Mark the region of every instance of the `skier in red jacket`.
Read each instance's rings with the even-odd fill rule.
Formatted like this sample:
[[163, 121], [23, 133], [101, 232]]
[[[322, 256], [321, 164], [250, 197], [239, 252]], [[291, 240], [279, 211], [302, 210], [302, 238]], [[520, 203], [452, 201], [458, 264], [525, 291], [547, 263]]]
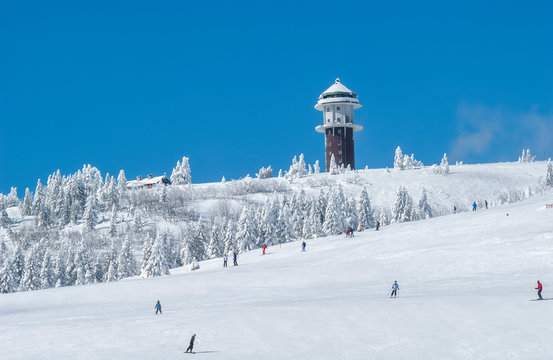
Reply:
[[538, 296], [540, 300], [544, 300], [543, 299], [541, 295], [542, 289], [543, 287], [540, 281], [538, 279], [537, 283], [537, 287], [535, 289], [539, 290], [538, 291]]
[[267, 246], [265, 243], [262, 248], [263, 250], [262, 255], [265, 255], [265, 253]]

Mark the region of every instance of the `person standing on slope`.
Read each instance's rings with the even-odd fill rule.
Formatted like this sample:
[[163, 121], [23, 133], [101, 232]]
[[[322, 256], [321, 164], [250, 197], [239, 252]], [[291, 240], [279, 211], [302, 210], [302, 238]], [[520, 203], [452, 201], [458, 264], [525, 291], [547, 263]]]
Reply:
[[237, 260], [238, 256], [236, 249], [233, 253], [233, 266], [238, 266]]
[[306, 243], [304, 239], [302, 242], [302, 252], [305, 252], [306, 248]]
[[223, 266], [226, 267], [227, 267], [227, 265], [228, 257], [226, 253], [225, 253], [223, 257]]
[[399, 286], [397, 282], [398, 281], [394, 281], [394, 284], [392, 286], [392, 290], [390, 296], [390, 297], [394, 297], [394, 299], [397, 295], [398, 289], [399, 291]]
[[192, 354], [193, 350], [194, 343], [196, 335], [197, 334], [193, 334], [190, 340], [190, 342], [189, 346], [185, 352], [189, 352], [189, 350]]
[[378, 220], [376, 223], [376, 231], [378, 231], [380, 227], [380, 223]]
[[488, 209], [488, 203], [486, 199], [485, 202], [485, 208]]
[[266, 255], [265, 254], [267, 248], [267, 245], [265, 244], [263, 244], [262, 249], [262, 255]]
[[538, 294], [539, 300], [543, 300], [542, 296], [541, 295], [541, 294], [543, 287], [540, 281], [538, 279], [537, 283], [537, 287], [534, 289], [538, 290]]
[[475, 201], [473, 204], [473, 211], [476, 211], [477, 207], [477, 205]]
[[156, 311], [156, 315], [157, 315], [159, 311], [159, 314], [162, 314], [162, 310], [161, 305], [159, 300], [158, 300], [155, 306]]

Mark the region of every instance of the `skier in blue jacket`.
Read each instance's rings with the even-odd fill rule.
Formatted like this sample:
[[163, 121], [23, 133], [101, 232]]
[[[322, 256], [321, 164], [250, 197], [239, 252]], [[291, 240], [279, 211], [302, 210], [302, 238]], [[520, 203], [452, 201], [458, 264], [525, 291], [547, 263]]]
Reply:
[[397, 295], [398, 289], [399, 291], [399, 286], [397, 282], [398, 281], [394, 281], [394, 284], [392, 286], [392, 290], [390, 296], [390, 297], [394, 297], [394, 299]]
[[158, 300], [155, 306], [156, 311], [156, 315], [157, 315], [159, 311], [160, 314], [162, 314], [162, 310], [161, 305], [159, 300]]
[[477, 207], [477, 205], [475, 201], [473, 204], [473, 211], [476, 211]]

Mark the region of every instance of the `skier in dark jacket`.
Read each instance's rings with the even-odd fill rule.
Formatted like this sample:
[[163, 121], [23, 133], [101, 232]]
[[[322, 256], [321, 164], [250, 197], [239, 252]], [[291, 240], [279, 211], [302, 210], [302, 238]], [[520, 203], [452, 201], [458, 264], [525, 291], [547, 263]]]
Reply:
[[380, 223], [378, 220], [376, 223], [376, 231], [378, 231], [380, 227]]
[[538, 279], [537, 283], [537, 287], [534, 289], [538, 290], [538, 296], [540, 300], [543, 300], [542, 296], [541, 295], [541, 294], [543, 287], [540, 281]]
[[485, 201], [485, 206], [487, 210], [488, 208], [488, 203], [486, 199]]
[[155, 306], [156, 311], [156, 315], [157, 315], [159, 311], [159, 314], [162, 314], [162, 310], [161, 305], [159, 300], [158, 300]]
[[233, 254], [233, 262], [234, 262], [233, 266], [238, 266], [237, 260], [238, 256], [237, 251], [234, 251]]
[[302, 251], [305, 252], [306, 247], [306, 243], [303, 239], [302, 244]]
[[394, 297], [394, 299], [397, 295], [398, 289], [399, 291], [399, 286], [397, 282], [398, 281], [394, 281], [394, 284], [392, 286], [392, 290], [390, 296], [390, 297]]
[[197, 334], [193, 334], [190, 340], [190, 342], [189, 346], [185, 352], [193, 352], [193, 348], [196, 335]]
[[457, 212], [457, 209], [455, 205], [454, 206], [453, 208], [454, 214]]
[[227, 267], [227, 264], [228, 258], [227, 254], [224, 254], [223, 259], [223, 266], [226, 267]]

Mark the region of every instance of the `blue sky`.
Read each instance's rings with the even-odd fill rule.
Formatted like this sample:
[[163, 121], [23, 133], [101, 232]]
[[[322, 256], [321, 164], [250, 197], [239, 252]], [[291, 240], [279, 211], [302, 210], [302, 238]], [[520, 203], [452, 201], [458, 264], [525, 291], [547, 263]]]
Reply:
[[123, 168], [129, 179], [138, 175], [170, 173], [177, 160], [186, 154], [191, 160], [193, 182], [219, 181], [223, 175], [228, 179], [252, 175], [262, 166], [287, 169], [293, 156], [303, 152], [308, 163], [324, 159], [323, 135], [313, 131], [323, 118], [313, 107], [319, 94], [332, 84], [336, 77], [358, 94], [363, 107], [356, 111], [355, 121], [366, 128], [356, 135], [356, 167], [391, 167], [397, 145], [428, 165], [438, 162], [445, 151], [452, 162], [460, 159], [467, 163], [515, 160], [523, 147], [530, 147], [540, 160], [553, 154], [553, 27], [551, 2], [466, 1], [452, 2], [296, 2], [280, 1], [224, 2], [147, 1], [89, 2], [1, 1], [0, 6], [0, 192], [7, 193], [11, 186], [17, 186], [21, 197], [26, 186], [34, 190], [37, 178], [44, 180], [57, 169], [68, 175], [89, 163], [113, 175]]

